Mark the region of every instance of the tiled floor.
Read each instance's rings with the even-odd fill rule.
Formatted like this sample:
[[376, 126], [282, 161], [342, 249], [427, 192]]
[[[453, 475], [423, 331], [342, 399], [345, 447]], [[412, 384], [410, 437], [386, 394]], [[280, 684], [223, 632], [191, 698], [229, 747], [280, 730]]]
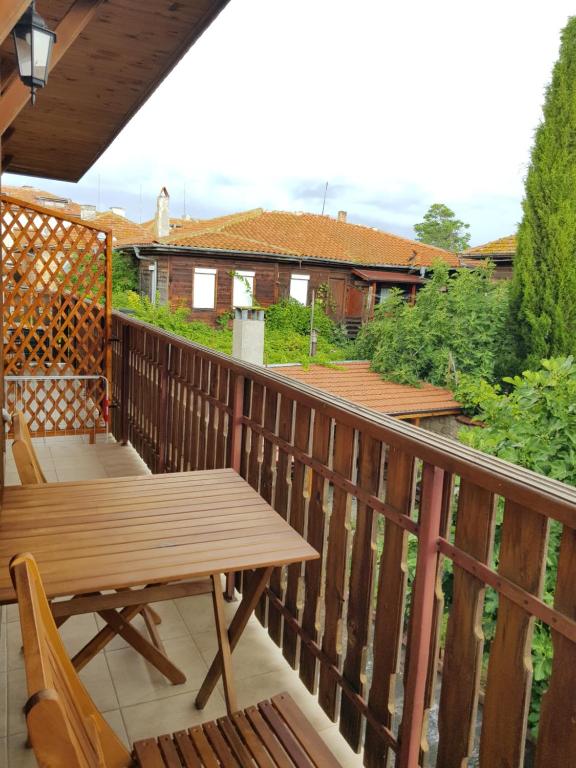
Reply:
[[[137, 739], [174, 731], [226, 713], [221, 687], [217, 688], [202, 713], [194, 708], [194, 698], [215, 652], [216, 641], [210, 597], [206, 595], [166, 602], [155, 605], [162, 618], [159, 630], [169, 656], [188, 676], [185, 684], [173, 686], [120, 639], [116, 639], [80, 673], [96, 704], [127, 745]], [[289, 691], [344, 767], [361, 766], [361, 758], [353, 753], [338, 733], [337, 727], [326, 716], [258, 622], [252, 617], [233, 656], [239, 703], [243, 707], [282, 691]], [[26, 768], [36, 765], [32, 751], [25, 748], [26, 729], [22, 709], [26, 696], [19, 624], [15, 605], [2, 609], [0, 633], [0, 765], [9, 768]], [[149, 472], [133, 449], [101, 439], [93, 446], [80, 438], [55, 438], [38, 441], [35, 447], [48, 480], [59, 481], [143, 474]], [[93, 614], [71, 618], [60, 630], [68, 651], [74, 653], [93, 636], [101, 622]], [[18, 478], [8, 450], [6, 472], [6, 484], [18, 484]], [[228, 619], [234, 614], [238, 603], [226, 604]]]

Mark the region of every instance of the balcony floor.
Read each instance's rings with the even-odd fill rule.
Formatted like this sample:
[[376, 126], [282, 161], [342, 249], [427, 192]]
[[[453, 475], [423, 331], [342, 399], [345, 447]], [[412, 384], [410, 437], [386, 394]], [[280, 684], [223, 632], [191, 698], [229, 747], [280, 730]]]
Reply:
[[[194, 698], [216, 650], [216, 643], [211, 598], [207, 595], [159, 603], [154, 606], [163, 618], [159, 630], [169, 655], [186, 673], [187, 681], [182, 685], [173, 686], [118, 637], [81, 672], [81, 677], [99, 708], [119, 735], [127, 744], [141, 738], [178, 730], [226, 714], [221, 686], [215, 691], [203, 713], [194, 708]], [[282, 691], [290, 693], [345, 768], [363, 765], [360, 756], [354, 754], [318, 705], [316, 700], [305, 688], [256, 619], [252, 617], [233, 656], [240, 707], [244, 707]], [[26, 728], [22, 708], [26, 698], [25, 678], [19, 625], [16, 606], [0, 608], [2, 613], [0, 633], [0, 765], [9, 768], [31, 768], [36, 765], [32, 751], [25, 748]], [[38, 439], [35, 446], [48, 481], [65, 481], [144, 474], [149, 471], [132, 447], [123, 447], [101, 436], [93, 446], [80, 437]], [[102, 622], [92, 614], [71, 618], [60, 630], [69, 653], [74, 653], [93, 636]], [[6, 457], [6, 485], [19, 484], [9, 448]], [[238, 603], [226, 605], [229, 619], [234, 612]]]

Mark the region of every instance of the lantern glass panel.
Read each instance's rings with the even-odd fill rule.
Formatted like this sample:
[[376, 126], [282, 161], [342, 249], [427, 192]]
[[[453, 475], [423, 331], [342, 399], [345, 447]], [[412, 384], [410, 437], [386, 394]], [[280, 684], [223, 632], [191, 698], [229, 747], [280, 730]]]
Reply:
[[14, 35], [19, 71], [21, 78], [30, 78], [32, 73], [31, 61], [32, 59], [32, 37], [29, 30], [25, 33], [19, 32]]

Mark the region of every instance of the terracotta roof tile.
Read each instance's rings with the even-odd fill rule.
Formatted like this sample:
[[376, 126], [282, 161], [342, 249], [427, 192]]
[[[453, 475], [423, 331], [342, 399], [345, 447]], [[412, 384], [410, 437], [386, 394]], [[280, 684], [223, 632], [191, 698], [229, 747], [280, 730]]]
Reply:
[[2, 185], [2, 193], [14, 198], [30, 203], [46, 207], [52, 207], [59, 212], [64, 212], [80, 218], [81, 206], [65, 196], [58, 195], [30, 186], [12, 186]]
[[97, 214], [90, 222], [96, 224], [112, 231], [113, 241], [113, 246], [148, 244], [155, 241], [148, 230], [142, 226], [122, 216], [111, 211]]
[[377, 411], [402, 418], [425, 413], [439, 415], [459, 414], [461, 410], [460, 404], [456, 401], [450, 391], [425, 383], [420, 388], [395, 383], [383, 380], [378, 373], [370, 370], [370, 362], [361, 361], [357, 362], [336, 363], [330, 368], [313, 364], [307, 370], [299, 365], [274, 367], [275, 372]]
[[465, 251], [463, 255], [466, 256], [478, 256], [505, 255], [514, 256], [516, 251], [517, 243], [515, 235], [510, 235], [490, 242], [483, 245], [476, 246]]
[[[290, 254], [295, 256], [340, 261], [365, 265], [413, 266], [432, 266], [434, 261], [441, 260], [454, 267], [459, 265], [456, 255], [442, 249], [387, 233], [373, 228], [336, 220], [330, 217], [307, 213], [264, 212], [261, 208], [243, 213], [202, 222], [195, 222], [188, 228], [163, 239], [168, 244], [200, 248], [228, 248], [232, 250]], [[214, 238], [216, 233], [227, 236], [232, 239]], [[221, 242], [220, 247], [214, 242]]]

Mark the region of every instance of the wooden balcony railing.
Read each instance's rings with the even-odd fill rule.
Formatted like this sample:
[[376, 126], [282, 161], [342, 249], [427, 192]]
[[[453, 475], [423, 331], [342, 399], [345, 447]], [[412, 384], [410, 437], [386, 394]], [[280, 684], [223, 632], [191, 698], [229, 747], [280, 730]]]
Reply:
[[[531, 685], [531, 648], [535, 620], [550, 628], [555, 653], [548, 691], [543, 697], [534, 760], [536, 768], [566, 768], [575, 764], [576, 746], [576, 490], [441, 437], [288, 380], [268, 370], [248, 365], [116, 313], [113, 318], [113, 430], [117, 440], [131, 442], [154, 473], [233, 466], [322, 554], [321, 560], [275, 573], [257, 615], [303, 681], [355, 750], [364, 749], [364, 765], [412, 767], [429, 764], [428, 714], [438, 702], [437, 767], [458, 768], [467, 765], [477, 740], [481, 768], [518, 767], [524, 764]], [[557, 576], [553, 607], [542, 600], [543, 578], [549, 553], [548, 532], [552, 521], [560, 531]], [[487, 587], [498, 595], [496, 631], [488, 649], [483, 640], [483, 611]], [[449, 599], [445, 599], [442, 576], [449, 562], [453, 571]], [[495, 536], [499, 542], [498, 558], [493, 555]]]

